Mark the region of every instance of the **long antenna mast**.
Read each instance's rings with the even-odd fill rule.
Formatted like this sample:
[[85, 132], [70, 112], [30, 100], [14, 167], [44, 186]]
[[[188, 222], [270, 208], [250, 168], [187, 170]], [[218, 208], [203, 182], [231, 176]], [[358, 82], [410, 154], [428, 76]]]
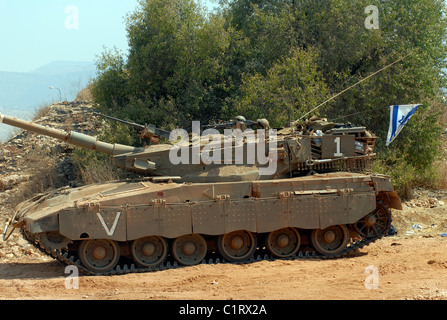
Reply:
[[322, 103], [305, 114], [297, 121], [301, 120], [311, 113], [318, 109], [327, 103], [358, 85], [370, 78], [383, 71], [389, 68], [395, 64], [401, 61], [410, 55], [412, 54], [410, 53], [405, 56], [401, 58], [381, 69], [361, 80], [355, 84], [349, 87], [337, 94]]

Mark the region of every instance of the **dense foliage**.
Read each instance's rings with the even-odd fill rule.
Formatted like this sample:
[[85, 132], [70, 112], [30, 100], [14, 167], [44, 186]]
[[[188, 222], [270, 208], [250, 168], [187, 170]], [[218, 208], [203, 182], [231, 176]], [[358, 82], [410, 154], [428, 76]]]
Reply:
[[[313, 114], [324, 115], [333, 120], [351, 122], [365, 125], [379, 137], [378, 150], [381, 154], [380, 169], [393, 175], [401, 186], [434, 181], [433, 165], [438, 156], [440, 127], [439, 119], [445, 106], [440, 97], [445, 84], [447, 19], [445, 2], [441, 0], [330, 0], [221, 0], [217, 12], [207, 12], [200, 2], [192, 0], [141, 0], [138, 8], [126, 18], [130, 52], [125, 55], [115, 50], [106, 50], [98, 60], [99, 75], [93, 85], [93, 96], [104, 113], [142, 123], [151, 123], [166, 129], [189, 126], [192, 120], [199, 120], [205, 123], [229, 119], [241, 113], [249, 119], [266, 118], [275, 126], [284, 126], [291, 115], [294, 120], [330, 97], [380, 69], [404, 57], [404, 59], [325, 105]], [[389, 105], [421, 103], [421, 107], [389, 149], [384, 146], [389, 122]], [[365, 8], [372, 5], [378, 9], [377, 17]], [[377, 28], [366, 28], [371, 21], [377, 22]], [[409, 179], [399, 179], [404, 172]]]

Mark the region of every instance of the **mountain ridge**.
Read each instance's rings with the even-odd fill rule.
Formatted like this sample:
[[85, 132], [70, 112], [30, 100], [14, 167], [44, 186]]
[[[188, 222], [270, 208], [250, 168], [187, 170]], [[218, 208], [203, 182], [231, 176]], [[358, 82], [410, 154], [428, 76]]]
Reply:
[[[94, 78], [96, 74], [96, 66], [94, 62], [84, 61], [66, 61], [60, 60], [51, 62], [28, 72], [20, 72], [0, 71], [0, 112], [12, 116], [16, 116], [26, 120], [30, 120], [37, 109], [42, 106], [52, 104], [59, 101], [73, 101], [79, 92], [87, 86], [90, 80]], [[12, 130], [4, 126], [0, 126], [0, 142], [6, 140], [11, 134]], [[49, 89], [53, 87], [56, 89]]]
[[[96, 67], [94, 62], [76, 61], [55, 61], [28, 72], [20, 72], [0, 71], [0, 107], [18, 107], [22, 108], [31, 107], [44, 103], [50, 103], [61, 100], [72, 100], [76, 97], [77, 93], [85, 87], [90, 79], [94, 77], [96, 73]], [[60, 96], [58, 90], [50, 91], [49, 86], [61, 89]]]

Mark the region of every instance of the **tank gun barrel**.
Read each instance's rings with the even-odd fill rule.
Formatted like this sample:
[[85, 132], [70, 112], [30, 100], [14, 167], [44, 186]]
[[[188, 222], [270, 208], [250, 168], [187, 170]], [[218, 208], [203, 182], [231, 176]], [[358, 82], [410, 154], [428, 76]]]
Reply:
[[137, 152], [141, 151], [140, 148], [117, 144], [112, 144], [100, 141], [96, 137], [72, 131], [68, 132], [61, 130], [47, 127], [13, 117], [8, 116], [0, 113], [0, 122], [11, 126], [16, 127], [39, 134], [46, 135], [71, 144], [81, 147], [111, 155], [118, 155], [126, 153]]

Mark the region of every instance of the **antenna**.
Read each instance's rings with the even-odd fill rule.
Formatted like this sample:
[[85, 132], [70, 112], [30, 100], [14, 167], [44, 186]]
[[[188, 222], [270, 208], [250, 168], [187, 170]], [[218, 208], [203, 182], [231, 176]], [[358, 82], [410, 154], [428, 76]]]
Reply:
[[381, 72], [389, 68], [395, 64], [401, 61], [410, 55], [412, 54], [410, 53], [405, 56], [401, 58], [381, 69], [361, 80], [360, 81], [344, 90], [330, 98], [311, 110], [302, 116], [298, 121], [301, 120], [311, 113], [318, 109], [327, 103], [346, 92], [350, 90], [361, 83]]

